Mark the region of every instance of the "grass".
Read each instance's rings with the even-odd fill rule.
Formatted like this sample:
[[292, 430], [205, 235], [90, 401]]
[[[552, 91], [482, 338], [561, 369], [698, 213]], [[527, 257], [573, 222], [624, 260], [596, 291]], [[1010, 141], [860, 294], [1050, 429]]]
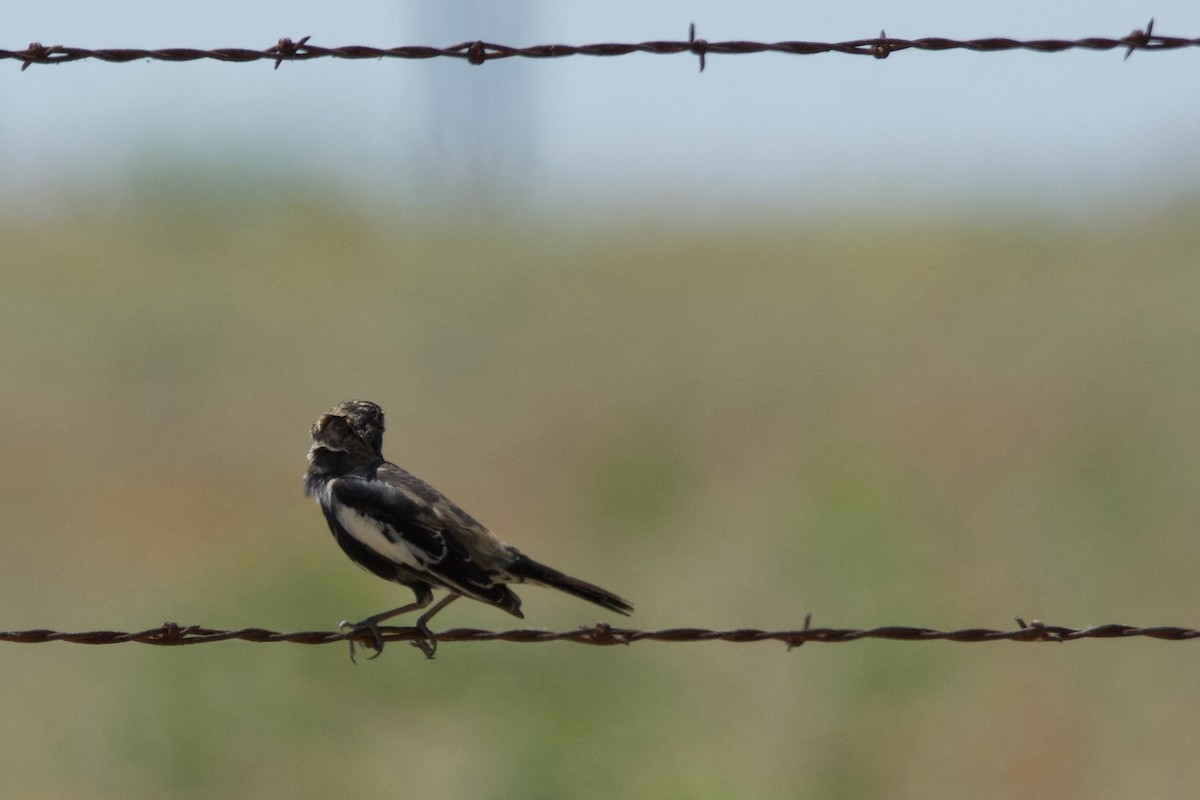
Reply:
[[[1198, 550], [1195, 284], [1200, 247], [1197, 204], [1084, 218], [790, 219], [782, 212], [723, 226], [610, 220], [591, 229], [473, 218], [469, 223], [308, 199], [178, 200], [150, 192], [118, 203], [2, 222], [0, 364], [5, 454], [0, 590], [4, 628], [138, 628], [172, 620], [228, 627], [322, 628], [402, 602], [405, 593], [351, 567], [299, 491], [308, 426], [319, 412], [348, 397], [372, 398], [388, 411], [387, 455], [425, 477], [528, 553], [633, 599], [636, 626], [796, 627], [810, 610], [820, 625], [1010, 626], [1014, 614], [1059, 623], [1195, 624]], [[1051, 646], [863, 643], [793, 650], [768, 645], [446, 646], [433, 664], [400, 646], [354, 669], [341, 648], [233, 644], [181, 649], [5, 646], [0, 671], [7, 693], [0, 743], [15, 767], [0, 778], [0, 794], [41, 798], [394, 796], [399, 792], [442, 797], [1072, 797], [1183, 796], [1196, 787], [1187, 769], [1200, 742], [1194, 647], [1132, 640]], [[604, 615], [565, 596], [525, 589], [528, 623], [546, 628], [591, 623]], [[492, 608], [457, 604], [441, 624], [498, 627], [512, 621]]]

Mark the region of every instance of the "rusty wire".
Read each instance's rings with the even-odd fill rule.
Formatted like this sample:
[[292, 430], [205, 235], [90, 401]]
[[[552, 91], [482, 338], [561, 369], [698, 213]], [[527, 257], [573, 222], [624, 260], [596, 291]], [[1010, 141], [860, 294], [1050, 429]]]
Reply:
[[[561, 632], [532, 629], [494, 631], [466, 628], [451, 629], [436, 634], [438, 643], [501, 641], [519, 643], [538, 643], [560, 641], [596, 645], [626, 645], [643, 641], [676, 642], [721, 641], [735, 643], [778, 641], [792, 648], [807, 643], [837, 643], [864, 640], [982, 642], [1008, 641], [1025, 642], [1065, 642], [1095, 638], [1104, 639], [1142, 637], [1170, 641], [1200, 639], [1200, 630], [1167, 626], [1140, 627], [1117, 624], [1104, 624], [1080, 629], [1050, 625], [1035, 620], [1027, 624], [1017, 617], [1018, 628], [1007, 630], [972, 628], [945, 631], [919, 627], [891, 626], [864, 629], [812, 628], [808, 617], [800, 630], [766, 631], [757, 629], [713, 630], [698, 628], [677, 628], [649, 631], [618, 628], [603, 624]], [[368, 646], [372, 635], [366, 631], [313, 631], [279, 632], [258, 627], [224, 630], [167, 622], [158, 627], [134, 632], [103, 630], [84, 632], [63, 632], [51, 630], [0, 631], [0, 642], [33, 644], [53, 642], [94, 645], [134, 642], [162, 646], [188, 645], [237, 640], [259, 643], [286, 642], [313, 645], [350, 641]], [[409, 627], [381, 627], [383, 641], [410, 641], [424, 637], [418, 629]]]
[[34, 64], [59, 64], [89, 59], [121, 64], [144, 59], [173, 62], [212, 60], [236, 63], [270, 60], [277, 69], [282, 62], [325, 58], [348, 59], [412, 59], [454, 58], [479, 66], [488, 61], [511, 58], [549, 59], [576, 56], [612, 57], [638, 53], [665, 55], [689, 54], [697, 57], [702, 72], [709, 54], [738, 55], [769, 52], [796, 55], [839, 53], [886, 59], [891, 53], [905, 50], [994, 52], [1016, 50], [1052, 53], [1078, 49], [1101, 51], [1124, 49], [1126, 58], [1137, 50], [1172, 50], [1200, 46], [1200, 38], [1170, 37], [1153, 33], [1153, 18], [1147, 26], [1120, 38], [1090, 37], [1071, 40], [1055, 39], [1019, 40], [1003, 37], [960, 40], [938, 37], [907, 39], [890, 38], [882, 30], [879, 37], [838, 42], [784, 41], [772, 43], [740, 40], [710, 41], [696, 36], [694, 23], [686, 40], [647, 41], [638, 43], [552, 44], [518, 47], [476, 40], [441, 48], [415, 45], [385, 48], [357, 45], [326, 47], [311, 43], [309, 35], [295, 41], [285, 37], [267, 49], [222, 48], [212, 49], [176, 48], [148, 49], [120, 48], [93, 49], [60, 45], [46, 46], [36, 41], [23, 50], [0, 50], [0, 59], [20, 60], [22, 71]]

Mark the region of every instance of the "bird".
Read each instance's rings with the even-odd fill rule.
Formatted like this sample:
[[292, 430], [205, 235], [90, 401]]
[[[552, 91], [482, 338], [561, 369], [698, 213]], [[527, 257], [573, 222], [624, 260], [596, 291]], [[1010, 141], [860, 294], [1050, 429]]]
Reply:
[[[353, 623], [341, 622], [342, 631], [368, 634], [375, 659], [384, 647], [378, 623], [400, 615], [424, 609], [415, 626], [423, 636], [410, 642], [433, 659], [438, 640], [427, 625], [435, 615], [460, 597], [469, 597], [522, 618], [521, 600], [509, 586], [524, 583], [554, 588], [620, 614], [631, 614], [634, 606], [616, 594], [535, 561], [505, 542], [427, 482], [383, 458], [384, 413], [379, 405], [366, 400], [347, 400], [324, 412], [312, 426], [304, 484], [305, 494], [315, 498], [338, 545], [355, 564], [379, 577], [402, 585], [414, 592], [415, 601]], [[449, 593], [433, 606], [433, 589], [445, 589]]]

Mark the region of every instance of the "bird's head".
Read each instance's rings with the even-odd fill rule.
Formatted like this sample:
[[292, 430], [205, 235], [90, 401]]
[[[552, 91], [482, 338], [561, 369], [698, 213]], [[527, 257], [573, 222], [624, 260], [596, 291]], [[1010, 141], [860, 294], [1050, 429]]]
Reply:
[[358, 400], [348, 400], [337, 405], [323, 414], [311, 428], [312, 444], [308, 456], [310, 462], [319, 449], [352, 457], [382, 457], [382, 441], [384, 430], [384, 414], [379, 406], [368, 401]]

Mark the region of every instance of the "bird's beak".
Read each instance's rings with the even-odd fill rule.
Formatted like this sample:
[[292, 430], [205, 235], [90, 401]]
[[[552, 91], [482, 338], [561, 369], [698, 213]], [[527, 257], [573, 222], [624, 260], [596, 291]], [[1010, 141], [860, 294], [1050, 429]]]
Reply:
[[335, 419], [345, 419], [344, 414], [332, 413], [324, 413], [312, 427], [310, 432], [313, 440], [306, 458], [311, 461], [317, 449], [324, 449], [333, 452], [346, 452], [346, 448], [336, 446], [331, 442], [322, 440], [322, 436], [331, 422]]
[[339, 414], [329, 413], [324, 413], [311, 428], [311, 434], [314, 438], [325, 430], [330, 421], [334, 418], [343, 416]]

